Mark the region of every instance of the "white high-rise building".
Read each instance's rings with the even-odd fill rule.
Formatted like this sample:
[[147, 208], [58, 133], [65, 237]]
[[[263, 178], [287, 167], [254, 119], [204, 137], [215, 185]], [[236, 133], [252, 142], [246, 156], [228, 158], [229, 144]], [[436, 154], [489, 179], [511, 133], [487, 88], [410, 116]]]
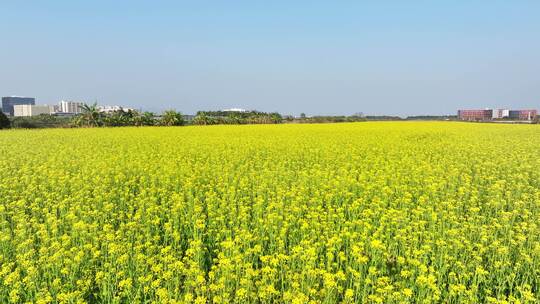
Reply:
[[81, 107], [83, 104], [83, 102], [70, 101], [66, 101], [62, 100], [59, 104], [59, 112], [64, 113], [78, 114], [82, 113], [82, 111]]
[[52, 106], [44, 105], [29, 105], [26, 104], [22, 105], [15, 105], [13, 106], [14, 110], [14, 116], [16, 117], [20, 117], [37, 116], [42, 114], [46, 114], [50, 115], [53, 111], [53, 107]]

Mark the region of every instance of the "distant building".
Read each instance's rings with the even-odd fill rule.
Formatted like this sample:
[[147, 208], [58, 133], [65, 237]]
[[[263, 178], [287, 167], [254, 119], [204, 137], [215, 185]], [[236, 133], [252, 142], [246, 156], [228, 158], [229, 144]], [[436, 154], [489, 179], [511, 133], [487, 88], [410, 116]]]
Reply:
[[70, 101], [66, 101], [62, 100], [59, 104], [59, 112], [63, 113], [78, 114], [82, 113], [82, 111], [81, 107], [82, 107], [84, 103], [82, 102]]
[[491, 109], [486, 109], [482, 110], [458, 110], [458, 117], [460, 120], [475, 121], [480, 121], [491, 120], [493, 117], [493, 110]]
[[42, 105], [33, 105], [23, 104], [21, 105], [15, 105], [13, 106], [14, 110], [14, 115], [12, 116], [18, 117], [22, 117], [37, 116], [43, 114], [45, 114], [49, 115], [53, 112], [53, 108], [52, 106]]
[[499, 119], [508, 118], [510, 110], [506, 109], [495, 109], [494, 111], [493, 109], [493, 114], [492, 118], [495, 119]]
[[55, 114], [62, 114], [62, 113], [61, 109], [60, 104], [56, 104], [58, 105], [53, 105], [52, 108], [52, 112]]
[[538, 114], [537, 110], [532, 109], [522, 110], [496, 109], [494, 110], [488, 109], [483, 110], [458, 110], [458, 117], [460, 120], [473, 121], [483, 121], [497, 119], [504, 119], [530, 121], [536, 119]]
[[239, 108], [232, 108], [228, 109], [223, 109], [222, 112], [247, 112], [247, 110]]
[[127, 112], [128, 111], [134, 111], [134, 109], [120, 106], [99, 106], [98, 109], [99, 112], [104, 113], [109, 113], [121, 111]]
[[17, 105], [35, 105], [35, 98], [27, 97], [12, 96], [10, 97], [2, 97], [2, 112], [3, 112], [7, 115], [14, 116], [14, 106]]
[[510, 119], [519, 120], [533, 120], [537, 117], [538, 113], [537, 110], [529, 109], [527, 110], [510, 110], [509, 113], [509, 117]]

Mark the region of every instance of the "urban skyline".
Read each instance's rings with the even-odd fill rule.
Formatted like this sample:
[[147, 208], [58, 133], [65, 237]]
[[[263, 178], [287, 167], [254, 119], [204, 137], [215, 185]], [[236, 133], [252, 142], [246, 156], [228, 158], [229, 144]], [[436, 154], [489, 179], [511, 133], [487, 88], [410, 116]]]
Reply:
[[[67, 114], [74, 115], [81, 114], [83, 111], [82, 107], [87, 103], [83, 101], [67, 100], [63, 99], [53, 104], [44, 104], [35, 102], [37, 99], [33, 97], [13, 96], [2, 97], [2, 112], [9, 116], [35, 116], [43, 114]], [[97, 109], [101, 112], [111, 112], [123, 110], [134, 110], [133, 108], [116, 105], [99, 105]]]
[[[205, 110], [245, 109], [248, 110], [261, 110], [267, 112], [276, 112], [288, 115], [300, 115], [302, 112], [312, 116], [332, 116], [353, 115], [356, 113], [367, 113], [380, 116], [387, 115], [400, 117], [430, 115], [436, 116], [455, 115], [458, 109], [476, 109], [480, 110], [491, 109], [507, 109], [511, 108], [520, 109], [536, 109], [540, 108], [540, 96], [538, 99], [539, 101], [534, 103], [521, 103], [513, 100], [506, 102], [483, 102], [479, 101], [469, 102], [459, 102], [460, 106], [447, 111], [421, 112], [416, 112], [405, 115], [396, 114], [392, 109], [380, 112], [369, 112], [363, 109], [351, 108], [350, 111], [340, 112], [324, 112], [318, 113], [310, 112], [310, 109], [302, 110], [294, 113], [276, 110], [269, 110], [265, 108], [251, 108], [243, 104], [235, 103], [224, 103], [226, 106], [210, 108], [196, 108], [192, 111], [187, 111], [180, 106], [172, 107], [168, 107], [166, 102], [160, 103], [155, 101], [154, 104], [158, 106], [150, 107], [146, 107], [140, 104], [110, 101], [112, 102], [102, 102], [97, 98], [90, 99], [72, 98], [61, 98], [56, 101], [50, 102], [41, 102], [41, 98], [31, 97], [38, 101], [40, 105], [45, 105], [56, 104], [64, 100], [77, 101], [84, 103], [91, 104], [95, 103], [101, 105], [112, 107], [118, 107], [134, 109], [151, 112], [158, 113], [173, 109], [188, 114], [194, 114], [198, 111]], [[6, 97], [24, 97], [24, 95], [6, 95]], [[50, 100], [55, 98], [48, 98]]]
[[[67, 114], [74, 115], [82, 113], [82, 107], [85, 103], [84, 101], [62, 100], [57, 103], [52, 105], [42, 104], [36, 104], [36, 98], [32, 97], [12, 96], [7, 97], [2, 97], [2, 108], [5, 114], [12, 116], [34, 116], [42, 114]], [[527, 109], [492, 108], [486, 107], [482, 109], [458, 109], [456, 117], [460, 120], [465, 120], [469, 121], [510, 119], [511, 120], [532, 120], [536, 119], [538, 115], [538, 111], [531, 108]], [[116, 105], [112, 106], [108, 105], [97, 105], [100, 112], [112, 112], [119, 111], [133, 110], [135, 108]], [[233, 108], [221, 109], [219, 111], [230, 112], [243, 112], [250, 111], [242, 108], [234, 107]], [[13, 100], [22, 100], [17, 104], [12, 106]], [[422, 113], [417, 116], [429, 116], [432, 114], [426, 113]], [[356, 112], [348, 115], [353, 116], [364, 112]], [[302, 111], [301, 115], [291, 115], [298, 117], [305, 114]], [[444, 114], [444, 116], [452, 116], [455, 114]], [[11, 111], [6, 111], [3, 109], [8, 109], [11, 106]], [[292, 114], [280, 113], [288, 116]], [[189, 115], [195, 113], [183, 113]]]

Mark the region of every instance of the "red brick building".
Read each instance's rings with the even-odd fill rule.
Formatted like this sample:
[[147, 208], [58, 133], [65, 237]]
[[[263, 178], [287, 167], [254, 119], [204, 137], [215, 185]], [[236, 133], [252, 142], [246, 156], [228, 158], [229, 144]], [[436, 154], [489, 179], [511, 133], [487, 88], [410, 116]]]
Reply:
[[493, 110], [489, 109], [484, 109], [486, 110], [458, 110], [458, 117], [460, 120], [477, 121], [491, 120], [493, 116]]

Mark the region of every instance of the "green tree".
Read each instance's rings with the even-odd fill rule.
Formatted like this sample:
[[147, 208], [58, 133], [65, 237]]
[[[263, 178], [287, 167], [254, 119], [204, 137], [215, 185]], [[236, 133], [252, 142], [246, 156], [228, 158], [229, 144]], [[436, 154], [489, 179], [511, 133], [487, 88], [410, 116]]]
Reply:
[[5, 129], [10, 128], [10, 121], [8, 117], [2, 112], [0, 110], [0, 129]]
[[281, 123], [283, 122], [283, 118], [280, 113], [275, 112], [270, 114], [270, 118], [272, 122], [278, 124], [276, 123]]
[[163, 113], [162, 118], [160, 122], [161, 125], [168, 126], [179, 126], [184, 125], [184, 119], [182, 113], [174, 111], [175, 110], [168, 110]]
[[245, 119], [244, 119], [239, 115], [237, 113], [233, 113], [227, 117], [225, 121], [229, 124], [243, 124], [245, 123]]
[[156, 124], [156, 122], [154, 118], [154, 113], [150, 112], [146, 112], [142, 113], [138, 112], [134, 112], [136, 113], [132, 119], [133, 121], [133, 125], [138, 126], [151, 126]]
[[200, 113], [199, 111], [193, 120], [193, 123], [197, 125], [209, 125], [214, 123], [214, 120], [204, 112], [201, 111]]
[[105, 115], [103, 115], [102, 119], [104, 127], [105, 126], [124, 126], [135, 125], [135, 123], [134, 119], [138, 114], [138, 112], [131, 110], [126, 111], [122, 109], [119, 110]]
[[97, 104], [98, 103], [95, 103], [91, 105], [89, 105], [85, 103], [81, 107], [83, 113], [82, 113], [80, 122], [84, 125], [88, 126], [95, 127], [102, 125], [101, 116], [102, 116], [98, 109]]

